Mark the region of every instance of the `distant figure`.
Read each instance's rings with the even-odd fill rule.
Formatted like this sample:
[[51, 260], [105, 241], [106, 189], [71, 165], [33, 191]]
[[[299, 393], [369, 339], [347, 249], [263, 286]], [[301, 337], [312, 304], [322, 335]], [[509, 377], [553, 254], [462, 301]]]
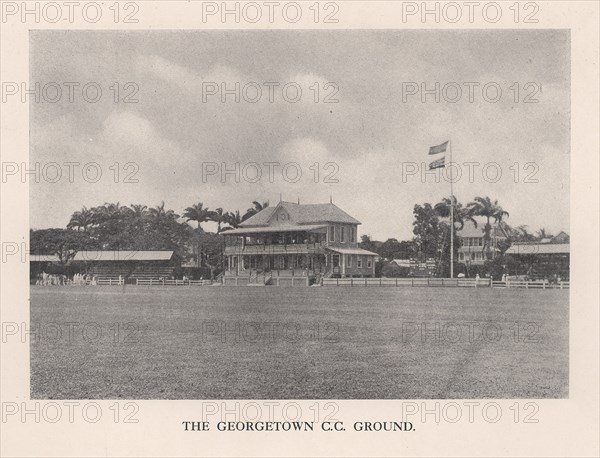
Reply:
[[478, 282], [479, 284], [480, 277], [479, 273], [477, 273], [475, 279], [476, 280], [475, 287], [478, 287]]
[[123, 278], [121, 274], [120, 273], [118, 280], [118, 284], [121, 285], [123, 284]]
[[502, 282], [506, 282], [507, 275], [505, 274], [503, 274], [502, 277]]

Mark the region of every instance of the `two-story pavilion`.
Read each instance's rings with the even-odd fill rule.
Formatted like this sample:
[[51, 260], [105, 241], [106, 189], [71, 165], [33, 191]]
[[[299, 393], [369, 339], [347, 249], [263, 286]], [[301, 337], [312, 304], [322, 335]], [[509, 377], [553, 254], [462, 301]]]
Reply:
[[239, 228], [223, 232], [226, 241], [225, 254], [227, 261], [227, 268], [224, 274], [224, 284], [236, 284], [309, 285], [323, 277], [335, 276], [346, 277], [373, 277], [375, 272], [375, 253], [359, 248], [357, 228], [361, 223], [332, 203], [324, 204], [301, 204], [281, 201], [278, 205], [264, 209], [241, 224]]
[[[485, 221], [480, 221], [476, 227], [471, 221], [465, 221], [464, 227], [461, 230], [457, 231], [457, 235], [460, 239], [461, 243], [458, 252], [458, 262], [468, 265], [479, 266], [484, 264], [486, 260], [486, 254], [483, 250], [484, 244], [484, 233]], [[492, 259], [496, 257], [499, 253], [498, 244], [507, 240], [508, 236], [502, 224], [500, 223], [491, 223], [492, 227], [490, 235], [491, 253]]]

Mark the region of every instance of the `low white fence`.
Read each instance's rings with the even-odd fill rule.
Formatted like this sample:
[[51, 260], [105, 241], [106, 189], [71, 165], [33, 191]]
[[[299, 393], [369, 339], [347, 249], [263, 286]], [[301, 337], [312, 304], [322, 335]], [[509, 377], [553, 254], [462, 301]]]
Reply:
[[400, 287], [404, 286], [409, 287], [490, 287], [490, 279], [485, 278], [477, 280], [476, 279], [440, 278], [385, 278], [324, 278], [322, 281], [323, 286], [383, 286]]
[[[97, 279], [96, 280], [96, 284], [99, 285], [121, 285], [125, 282], [124, 281], [123, 279], [119, 280], [119, 278], [99, 278]], [[89, 280], [87, 284], [90, 284]]]
[[570, 289], [570, 282], [566, 281], [562, 281], [557, 283], [550, 283], [546, 281], [516, 281], [511, 280], [507, 281], [492, 281], [492, 288], [508, 288], [506, 289], [514, 288], [537, 289]]
[[324, 278], [322, 281], [323, 286], [381, 286], [400, 287], [404, 286], [409, 287], [483, 287], [504, 288], [508, 289], [513, 288], [536, 289], [570, 289], [570, 282], [566, 281], [555, 283], [550, 283], [546, 281], [492, 281], [488, 278], [473, 279], [469, 278], [365, 278]]
[[169, 279], [154, 279], [151, 278], [147, 279], [136, 279], [136, 285], [141, 286], [204, 286], [213, 284], [211, 280], [191, 280]]
[[[209, 280], [184, 280], [180, 279], [138, 278], [135, 283], [138, 286], [199, 286], [210, 285], [214, 283]], [[124, 285], [125, 279], [103, 277], [96, 280], [96, 284], [102, 286], [109, 285], [107, 286], [120, 285]], [[87, 282], [88, 285], [93, 283]]]

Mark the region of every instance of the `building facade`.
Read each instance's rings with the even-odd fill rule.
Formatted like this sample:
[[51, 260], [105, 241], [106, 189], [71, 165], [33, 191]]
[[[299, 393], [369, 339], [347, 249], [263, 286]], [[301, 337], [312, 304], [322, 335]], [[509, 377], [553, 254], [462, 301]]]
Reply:
[[361, 223], [332, 203], [326, 204], [305, 204], [281, 202], [276, 206], [264, 209], [241, 224], [239, 228], [223, 232], [226, 242], [225, 250], [226, 268], [223, 278], [224, 284], [308, 285], [317, 282], [324, 277], [373, 277], [375, 273], [375, 253], [362, 249], [358, 247], [358, 227]]
[[[471, 221], [466, 221], [464, 227], [459, 231], [457, 231], [457, 235], [460, 239], [460, 247], [458, 251], [458, 262], [470, 266], [479, 266], [484, 264], [487, 259], [487, 255], [484, 251], [484, 230], [485, 222], [478, 223], [476, 227]], [[508, 236], [501, 223], [492, 224], [491, 237], [491, 259], [497, 256], [500, 251], [498, 247], [499, 243], [507, 242]]]

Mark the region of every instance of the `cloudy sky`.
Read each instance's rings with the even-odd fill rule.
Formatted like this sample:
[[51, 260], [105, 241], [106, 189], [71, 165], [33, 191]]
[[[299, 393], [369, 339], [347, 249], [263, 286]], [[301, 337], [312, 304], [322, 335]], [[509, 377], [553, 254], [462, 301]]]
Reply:
[[[31, 102], [31, 164], [78, 162], [72, 184], [63, 165], [63, 178], [52, 184], [46, 180], [31, 185], [31, 224], [33, 228], [64, 227], [73, 211], [111, 201], [156, 205], [163, 201], [177, 212], [199, 200], [211, 208], [245, 211], [253, 200], [277, 202], [281, 193], [284, 200], [312, 203], [332, 201], [364, 223], [359, 231], [380, 239], [391, 237], [403, 239], [412, 237], [412, 208], [415, 203], [434, 202], [450, 193], [448, 182], [419, 174], [422, 164], [433, 159], [427, 156], [428, 147], [452, 139], [453, 161], [461, 165], [462, 177], [454, 186], [454, 194], [464, 203], [479, 195], [489, 195], [510, 212], [509, 224], [560, 231], [569, 229], [570, 44], [568, 31], [152, 31], [148, 32], [36, 31], [30, 35], [31, 82], [63, 84], [60, 101], [50, 84], [40, 103]], [[234, 168], [236, 164], [259, 163], [263, 174], [257, 181], [255, 166], [245, 168], [250, 182], [231, 175], [202, 177], [203, 163]], [[102, 87], [102, 95], [95, 104], [85, 100], [80, 87], [91, 81]], [[80, 168], [93, 161], [104, 173], [95, 184], [84, 180]], [[440, 99], [405, 94], [410, 89], [433, 88], [440, 83]], [[232, 90], [239, 82], [240, 100], [230, 93], [222, 103], [220, 89], [222, 83]], [[125, 183], [125, 163], [136, 163], [135, 183]], [[80, 84], [70, 101], [64, 82]], [[269, 179], [269, 162], [275, 162], [273, 179]], [[114, 163], [122, 169], [115, 184]], [[467, 162], [475, 162], [471, 181]], [[287, 168], [287, 177], [282, 172], [283, 164], [297, 163]], [[417, 174], [403, 177], [403, 171], [417, 170]], [[473, 83], [472, 101], [466, 83]], [[95, 91], [90, 86], [87, 96], [94, 99]], [[297, 86], [303, 91], [294, 104]], [[276, 83], [271, 96], [267, 83]], [[219, 91], [215, 96], [208, 93], [216, 86]], [[138, 103], [123, 103], [126, 96]], [[503, 92], [495, 103], [498, 86]], [[303, 174], [296, 182], [298, 166]], [[494, 181], [498, 169], [503, 175]]]

